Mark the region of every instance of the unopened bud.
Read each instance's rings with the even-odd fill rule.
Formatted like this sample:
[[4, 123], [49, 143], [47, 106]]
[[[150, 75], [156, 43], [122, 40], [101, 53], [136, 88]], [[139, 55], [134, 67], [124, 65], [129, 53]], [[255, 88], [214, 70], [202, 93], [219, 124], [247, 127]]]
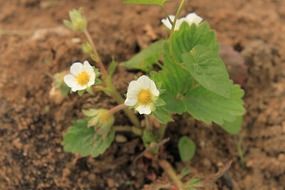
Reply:
[[87, 27], [87, 21], [85, 17], [83, 16], [82, 11], [81, 9], [77, 10], [78, 9], [74, 9], [69, 12], [69, 14], [70, 20], [64, 20], [64, 25], [71, 29], [72, 30], [78, 32], [83, 32]]

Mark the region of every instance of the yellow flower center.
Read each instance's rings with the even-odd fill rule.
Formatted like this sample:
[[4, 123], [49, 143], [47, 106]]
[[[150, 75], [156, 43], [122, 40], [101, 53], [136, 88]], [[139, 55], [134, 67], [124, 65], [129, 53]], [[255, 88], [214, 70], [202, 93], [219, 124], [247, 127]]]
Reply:
[[144, 105], [148, 104], [152, 102], [152, 95], [150, 91], [145, 89], [144, 89], [140, 91], [138, 95], [138, 100], [139, 104], [143, 104]]
[[89, 81], [89, 77], [90, 78], [88, 73], [84, 71], [80, 73], [76, 76], [76, 81], [82, 86], [86, 85]]

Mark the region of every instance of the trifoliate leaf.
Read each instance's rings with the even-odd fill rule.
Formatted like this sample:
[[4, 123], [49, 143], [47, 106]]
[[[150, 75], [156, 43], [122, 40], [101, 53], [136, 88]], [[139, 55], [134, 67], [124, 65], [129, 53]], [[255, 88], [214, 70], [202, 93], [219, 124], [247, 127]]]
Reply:
[[172, 62], [175, 62], [182, 67], [187, 70], [196, 81], [207, 89], [212, 91], [223, 96], [228, 97], [230, 92], [229, 91], [231, 84], [226, 68], [222, 60], [220, 59], [218, 49], [219, 51], [219, 46], [214, 33], [206, 22], [204, 22], [198, 25], [194, 24], [193, 23], [190, 27], [188, 23], [183, 23], [179, 30], [173, 34], [169, 41], [169, 52], [172, 56], [171, 55]]
[[[201, 65], [200, 60], [196, 63], [199, 65], [199, 69], [208, 74], [212, 74], [213, 78], [206, 76], [201, 81], [195, 72], [195, 79], [191, 74], [185, 63], [182, 63], [183, 58], [191, 65], [190, 61], [187, 59], [188, 54], [191, 54], [191, 50], [195, 51], [197, 49], [200, 51], [198, 44], [192, 47], [191, 42], [188, 42], [185, 33], [183, 44], [182, 41], [178, 47], [172, 44], [178, 44], [171, 41], [165, 43], [163, 54], [163, 65], [160, 71], [152, 74], [152, 77], [156, 83], [160, 85], [160, 88], [165, 89], [165, 92], [160, 96], [167, 104], [162, 107], [172, 114], [176, 113], [180, 114], [185, 113], [189, 113], [196, 119], [209, 123], [213, 122], [220, 125], [224, 126], [225, 123], [234, 121], [236, 117], [238, 117], [244, 114], [243, 101], [242, 102], [243, 92], [239, 86], [235, 86], [227, 77], [227, 72], [223, 68], [223, 62], [213, 63], [213, 67], [211, 66], [205, 68]], [[200, 52], [202, 56], [201, 60], [207, 59], [212, 60], [219, 60], [217, 48], [213, 40], [209, 40], [209, 46], [202, 39], [198, 39], [195, 41], [204, 44], [201, 47], [207, 46], [209, 48], [203, 49], [207, 52]], [[219, 76], [221, 72], [222, 77], [219, 82], [225, 84], [226, 91], [222, 86], [220, 86], [213, 81], [214, 76]], [[191, 29], [198, 30], [200, 26], [191, 25], [191, 27], [183, 25], [182, 29], [188, 27], [190, 33], [191, 33]], [[213, 91], [213, 87], [207, 83], [218, 86]], [[216, 91], [221, 88], [223, 95]], [[175, 40], [180, 41], [183, 34]], [[180, 30], [172, 35], [174, 36], [178, 35]], [[187, 47], [187, 43], [191, 43], [189, 47]], [[196, 61], [195, 56], [192, 61]], [[206, 28], [207, 24], [203, 26]], [[193, 33], [192, 36], [196, 36]]]
[[196, 81], [200, 84], [205, 88], [213, 92], [222, 96], [229, 97], [230, 89], [232, 84], [225, 66], [218, 54], [214, 51], [205, 46], [196, 45], [190, 52], [182, 54], [182, 67], [186, 69]]
[[195, 143], [188, 137], [184, 136], [180, 138], [178, 143], [178, 147], [179, 153], [181, 160], [185, 162], [190, 161], [193, 157], [195, 153], [196, 147]]
[[124, 3], [137, 4], [152, 5], [158, 5], [163, 6], [164, 4], [167, 0], [123, 0]]
[[141, 52], [137, 54], [128, 61], [123, 63], [124, 66], [128, 69], [134, 69], [141, 70], [147, 72], [151, 70], [154, 64], [158, 62], [161, 57], [163, 47], [166, 41], [165, 40], [161, 40], [152, 44], [148, 47], [142, 50]]
[[96, 157], [100, 155], [105, 152], [108, 147], [110, 146], [114, 139], [115, 134], [114, 130], [111, 130], [108, 134], [104, 136], [96, 134], [94, 128], [88, 128], [87, 125], [87, 121], [85, 120], [79, 120], [73, 123], [73, 124], [64, 135], [64, 139], [63, 143], [64, 147], [64, 150], [68, 152], [77, 153], [84, 157], [85, 156], [92, 155], [90, 156]]

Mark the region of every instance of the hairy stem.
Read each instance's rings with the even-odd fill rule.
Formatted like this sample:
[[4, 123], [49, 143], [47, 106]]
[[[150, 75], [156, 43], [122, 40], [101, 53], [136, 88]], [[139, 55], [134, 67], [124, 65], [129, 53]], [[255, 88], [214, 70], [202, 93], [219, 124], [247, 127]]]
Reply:
[[102, 62], [101, 57], [99, 55], [96, 47], [94, 41], [93, 41], [91, 36], [88, 30], [86, 30], [88, 29], [84, 30], [84, 35], [85, 35], [93, 50], [94, 54], [94, 59], [96, 60], [93, 60], [97, 63], [100, 70], [102, 74], [103, 78], [107, 78], [108, 74], [108, 73], [105, 67]]
[[178, 189], [179, 190], [185, 190], [183, 186], [183, 184], [173, 168], [168, 161], [164, 160], [160, 160], [159, 163], [160, 167], [161, 166], [168, 176], [170, 178], [174, 184]]
[[110, 109], [109, 112], [111, 114], [113, 114], [122, 110], [128, 107], [124, 104], [120, 104]]
[[114, 127], [115, 131], [120, 132], [130, 132], [136, 135], [141, 136], [143, 132], [141, 128], [138, 128], [134, 126], [116, 126]]
[[[114, 86], [111, 80], [111, 77], [109, 77], [108, 73], [104, 65], [98, 52], [94, 42], [88, 30], [86, 29], [84, 32], [85, 35], [93, 50], [94, 54], [94, 61], [97, 63], [101, 73], [102, 73], [103, 80], [108, 88], [112, 91], [110, 93], [112, 98], [114, 98], [118, 104], [123, 104], [124, 100], [121, 95]], [[137, 127], [141, 126], [140, 125], [140, 123], [135, 114], [127, 108], [125, 108], [124, 111], [127, 116], [133, 124]]]
[[185, 0], [181, 0], [178, 8], [176, 12], [175, 18], [172, 25], [171, 33], [172, 35], [175, 29], [175, 26], [177, 22], [177, 20], [183, 7], [185, 3]]

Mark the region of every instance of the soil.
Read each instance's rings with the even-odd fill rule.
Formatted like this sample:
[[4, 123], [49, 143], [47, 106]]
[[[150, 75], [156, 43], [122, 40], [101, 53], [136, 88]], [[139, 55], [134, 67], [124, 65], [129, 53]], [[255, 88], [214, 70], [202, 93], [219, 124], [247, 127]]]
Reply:
[[[83, 7], [89, 21], [89, 29], [106, 64], [114, 57], [119, 61], [124, 61], [153, 41], [166, 35], [166, 31], [159, 21], [166, 15], [164, 11], [158, 7], [130, 6], [123, 5], [120, 0], [64, 0], [60, 1], [52, 0], [0, 0], [0, 146], [0, 190], [31, 190], [96, 189], [125, 190], [140, 189], [162, 175], [162, 171], [147, 159], [143, 158], [134, 163], [133, 161], [143, 150], [142, 142], [135, 137], [127, 136], [128, 143], [114, 143], [105, 154], [96, 159], [90, 157], [82, 158], [77, 155], [64, 152], [61, 144], [63, 132], [67, 129], [74, 118], [81, 118], [81, 108], [96, 106], [110, 107], [115, 104], [102, 94], [77, 96], [75, 93], [62, 101], [54, 101], [49, 94], [52, 83], [51, 75], [69, 68], [73, 61], [88, 59], [80, 52], [80, 35], [73, 33], [62, 27], [62, 20], [67, 18], [69, 9]], [[285, 190], [285, 75], [284, 71], [285, 53], [285, 1], [279, 0], [228, 0], [190, 0], [183, 15], [190, 11], [195, 11], [210, 23], [215, 30], [220, 41], [226, 48], [221, 52], [233, 78], [242, 85], [246, 92], [245, 99], [247, 112], [241, 134], [236, 136], [229, 135], [216, 126], [206, 126], [188, 117], [179, 117], [169, 125], [167, 135], [172, 138], [165, 146], [166, 157], [178, 170], [184, 166], [179, 162], [176, 147], [172, 145], [177, 142], [177, 136], [188, 135], [197, 143], [197, 152], [190, 166], [193, 174], [205, 177], [214, 174], [231, 160], [233, 161], [230, 169], [215, 182], [203, 189]], [[116, 85], [125, 93], [126, 86], [133, 77], [140, 74], [119, 69], [115, 76]], [[171, 0], [166, 6], [166, 12], [174, 13], [176, 2]], [[118, 114], [118, 123], [127, 122], [123, 114]]]

